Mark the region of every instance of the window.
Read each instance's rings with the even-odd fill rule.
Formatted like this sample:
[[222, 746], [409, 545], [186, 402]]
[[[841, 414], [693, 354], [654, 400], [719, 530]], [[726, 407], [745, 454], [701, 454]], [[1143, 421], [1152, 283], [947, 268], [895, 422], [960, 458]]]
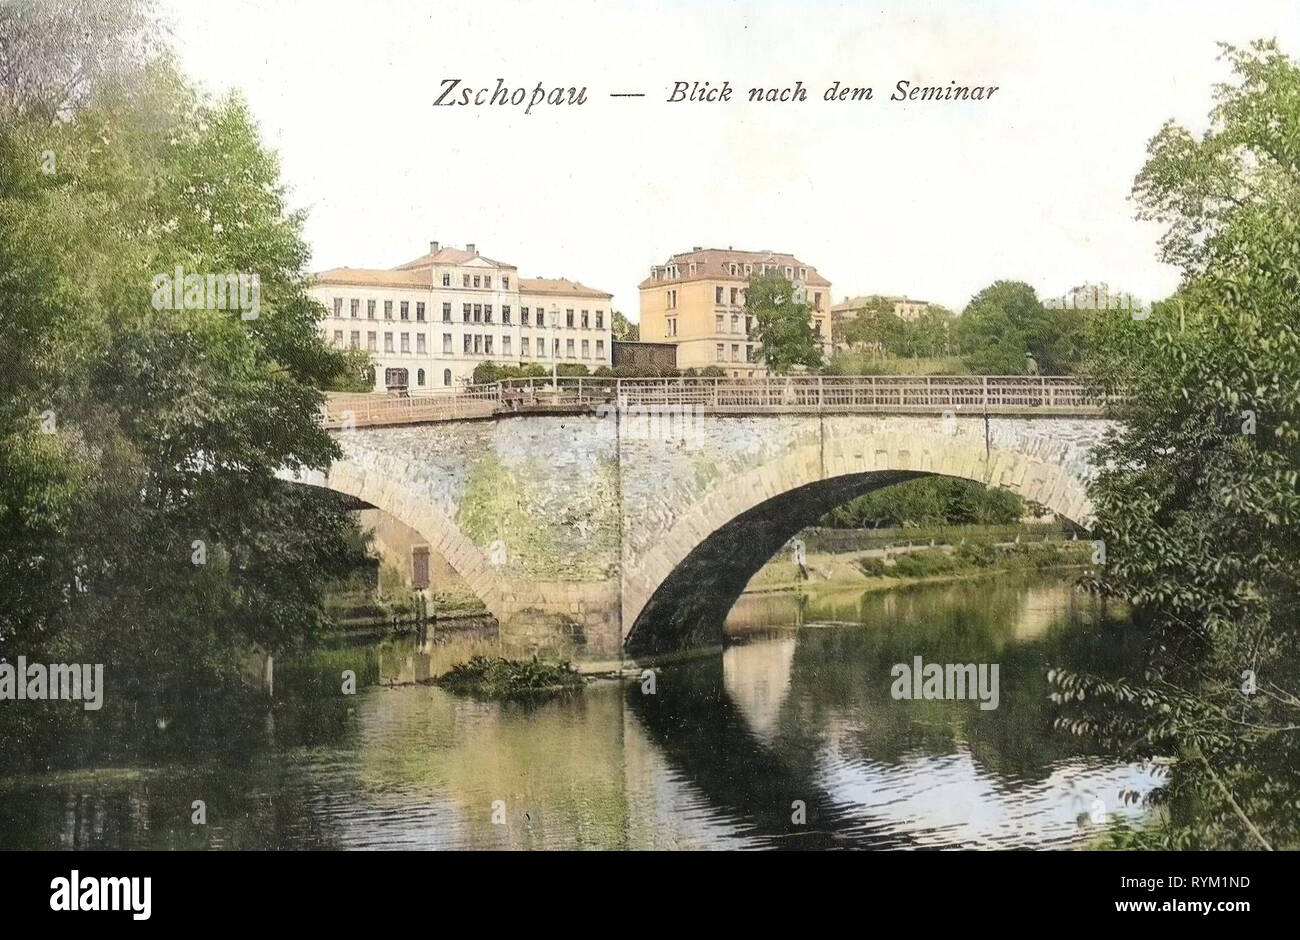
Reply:
[[486, 289], [491, 287], [491, 275], [485, 275], [483, 279], [484, 282], [483, 285]]
[[806, 273], [806, 268], [802, 267], [799, 270], [799, 276], [801, 280], [805, 280], [807, 276]]
[[581, 328], [585, 329], [589, 329], [589, 314], [587, 310], [581, 310], [580, 320]]
[[673, 317], [667, 319], [668, 335], [671, 336], [675, 336], [678, 334], [677, 327], [677, 318]]
[[502, 324], [511, 324], [511, 309], [510, 305], [502, 305]]
[[449, 355], [453, 354], [453, 336], [449, 333], [443, 333], [443, 353]]
[[475, 354], [481, 354], [483, 351], [483, 338], [482, 334], [473, 334], [473, 350]]
[[409, 302], [404, 301], [400, 303], [400, 319], [404, 321], [409, 320]]
[[575, 358], [575, 341], [571, 338], [566, 340], [566, 358]]
[[604, 340], [597, 339], [596, 342], [596, 359], [605, 359], [604, 344]]
[[373, 300], [367, 300], [367, 319], [375, 319], [376, 313], [376, 302]]
[[785, 266], [785, 275], [787, 279], [793, 278], [793, 266]]
[[444, 369], [443, 376], [443, 385], [449, 387], [452, 383], [452, 374], [450, 369]]
[[417, 371], [417, 385], [423, 387], [425, 384], [425, 372], [422, 368]]
[[463, 306], [463, 322], [469, 323], [471, 319], [471, 304], [465, 303]]
[[451, 322], [451, 303], [443, 303], [442, 308], [442, 318], [443, 322]]
[[731, 317], [731, 332], [736, 333], [740, 332], [740, 316], [734, 313]]
[[385, 371], [385, 385], [390, 388], [397, 387], [405, 387], [408, 383], [408, 371], [403, 368], [390, 368]]
[[353, 349], [357, 349], [360, 345], [360, 331], [351, 331], [350, 336], [350, 347]]
[[521, 325], [527, 326], [530, 325], [530, 311], [528, 307], [521, 307], [520, 318]]
[[731, 344], [731, 361], [739, 361], [740, 357], [739, 346], [738, 344]]
[[342, 330], [334, 330], [334, 342], [337, 347], [342, 347], [344, 343], [344, 336]]
[[473, 278], [473, 287], [477, 288], [481, 286], [481, 277], [476, 274]]
[[470, 284], [470, 276], [466, 273], [463, 277], [463, 287], [469, 288]]
[[716, 361], [725, 361], [725, 345], [720, 343], [716, 345]]
[[388, 320], [392, 320], [392, 309], [393, 301], [384, 301], [384, 319]]
[[508, 291], [509, 287], [509, 276], [502, 276], [502, 288]]
[[667, 308], [670, 309], [675, 309], [677, 305], [677, 292], [675, 288], [666, 292]]
[[356, 319], [359, 315], [359, 311], [360, 303], [359, 299], [352, 299], [350, 302], [350, 316]]
[[390, 353], [394, 352], [393, 332], [385, 332], [384, 337], [384, 350], [386, 353]]
[[546, 354], [545, 341], [543, 337], [537, 337], [536, 342], [536, 354], [538, 358], [545, 358]]
[[552, 351], [553, 353], [552, 358], [560, 359], [561, 353], [560, 341], [557, 337], [553, 342]]
[[566, 327], [570, 328], [574, 328], [574, 310], [570, 308], [566, 310]]
[[721, 286], [715, 286], [715, 303], [721, 305], [724, 301], [724, 288]]
[[753, 319], [752, 315], [747, 315], [745, 318], [745, 331], [747, 335], [752, 333], [753, 328], [752, 323]]
[[737, 264], [733, 262], [729, 264], [729, 272], [731, 276], [736, 276], [738, 271]]
[[597, 329], [603, 329], [603, 310], [595, 310], [595, 324]]
[[590, 341], [584, 338], [581, 342], [581, 355], [583, 359], [590, 359]]
[[416, 320], [421, 322], [425, 321], [425, 304], [422, 302], [417, 302], [416, 307]]
[[341, 317], [342, 313], [342, 307], [343, 299], [339, 297], [335, 297], [333, 300], [334, 313], [335, 317]]
[[735, 305], [737, 304], [737, 299], [738, 289], [733, 286], [730, 290], [730, 304]]
[[822, 292], [815, 292], [814, 297], [814, 309], [817, 311], [821, 311], [822, 307]]
[[492, 315], [493, 317], [492, 305], [487, 303], [484, 307], [484, 323], [493, 323]]
[[490, 356], [493, 352], [493, 341], [494, 337], [491, 335], [486, 335], [484, 338], [484, 353]]
[[526, 336], [521, 338], [521, 349], [520, 351], [521, 357], [528, 357], [530, 354], [530, 339]]
[[482, 322], [482, 304], [475, 304], [473, 307], [473, 322], [477, 323]]
[[723, 333], [724, 319], [723, 315], [719, 314], [715, 316], [715, 333]]
[[466, 333], [463, 337], [463, 352], [466, 354], [472, 354], [472, 336]]
[[377, 351], [377, 333], [374, 331], [367, 331], [367, 349], [371, 351]]
[[502, 355], [507, 357], [511, 355], [511, 337], [507, 335], [502, 337], [502, 342], [501, 347]]
[[416, 353], [421, 354], [426, 353], [426, 334], [422, 333], [418, 333], [416, 336]]
[[449, 272], [444, 272], [442, 276], [442, 285], [445, 287], [451, 287], [451, 276]]
[[404, 332], [400, 334], [400, 352], [405, 353], [410, 353], [410, 346], [409, 333]]

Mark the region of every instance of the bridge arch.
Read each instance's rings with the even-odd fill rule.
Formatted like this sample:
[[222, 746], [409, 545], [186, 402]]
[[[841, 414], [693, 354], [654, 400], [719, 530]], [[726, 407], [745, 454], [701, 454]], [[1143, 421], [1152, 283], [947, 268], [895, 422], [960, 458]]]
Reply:
[[1012, 490], [1087, 528], [1093, 517], [1087, 490], [1087, 446], [1035, 431], [1031, 422], [1007, 420], [995, 428], [986, 417], [944, 422], [919, 417], [889, 428], [858, 425], [832, 426], [782, 449], [722, 479], [675, 515], [643, 552], [625, 550], [622, 607], [625, 651], [634, 657], [720, 643], [722, 621], [754, 573], [794, 535], [834, 507], [872, 491], [925, 475], [960, 477]]
[[401, 479], [367, 471], [364, 466], [346, 459], [335, 460], [328, 471], [306, 470], [296, 474], [284, 471], [279, 474], [280, 478], [289, 482], [319, 487], [353, 497], [383, 511], [418, 532], [428, 543], [431, 551], [437, 551], [465, 581], [494, 617], [501, 621], [512, 609], [508, 594], [499, 582], [488, 557], [470, 540], [461, 534], [454, 522], [444, 515], [431, 500], [421, 498], [403, 488]]

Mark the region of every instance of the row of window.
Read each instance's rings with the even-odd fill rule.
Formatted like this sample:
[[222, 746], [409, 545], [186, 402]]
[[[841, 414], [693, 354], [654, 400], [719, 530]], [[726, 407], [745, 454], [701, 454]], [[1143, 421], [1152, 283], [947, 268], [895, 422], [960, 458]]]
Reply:
[[[480, 288], [491, 289], [493, 285], [491, 274], [478, 275], [462, 274], [462, 288]], [[452, 287], [452, 273], [444, 272], [442, 276], [442, 287]], [[500, 290], [510, 290], [510, 277], [502, 275], [500, 279]]]
[[[736, 362], [741, 361], [741, 344], [730, 344], [730, 359], [727, 358], [727, 345], [719, 342], [716, 346], [716, 361], [721, 362], [731, 361]], [[757, 361], [755, 347], [751, 345], [744, 345], [744, 361], [752, 363]]]
[[[408, 387], [409, 379], [409, 373], [407, 369], [399, 367], [385, 369], [385, 386], [390, 389]], [[419, 368], [416, 374], [416, 386], [423, 387], [426, 383], [426, 376], [424, 368]], [[442, 384], [449, 388], [452, 384], [452, 373], [450, 369], [444, 369]]]
[[[733, 277], [750, 277], [754, 271], [754, 266], [750, 263], [728, 262], [728, 274]], [[783, 272], [787, 279], [794, 280], [797, 271], [799, 281], [807, 279], [807, 268], [785, 265]], [[662, 268], [664, 279], [674, 279], [682, 277], [680, 265], [674, 262], [666, 265]], [[775, 264], [759, 264], [759, 275], [766, 275], [769, 271], [782, 274], [782, 266]], [[697, 262], [688, 262], [688, 276], [695, 276], [698, 269]], [[657, 265], [652, 269], [652, 279], [659, 279], [661, 269]]]
[[[462, 323], [494, 323], [494, 308], [492, 304], [462, 303]], [[564, 325], [569, 328], [592, 329], [593, 325], [591, 310], [567, 308], [564, 312]], [[520, 308], [520, 325], [530, 326], [535, 315], [537, 327], [545, 327], [545, 309], [539, 306], [533, 310], [525, 306]], [[500, 309], [501, 324], [512, 325], [512, 305], [502, 305]], [[603, 310], [597, 309], [594, 313], [594, 329], [604, 329], [605, 319]], [[452, 322], [452, 303], [444, 302], [442, 306], [442, 322]], [[416, 322], [425, 322], [425, 303], [415, 302]], [[393, 301], [384, 301], [383, 314], [384, 320], [393, 320]], [[334, 297], [334, 317], [343, 318], [343, 298]], [[409, 320], [409, 302], [401, 301], [399, 308], [399, 318], [404, 321]], [[350, 304], [350, 318], [359, 318], [360, 299], [351, 299]], [[367, 319], [376, 319], [376, 300], [367, 300]], [[553, 309], [551, 326], [555, 327], [559, 309]]]
[[[491, 356], [497, 354], [496, 337], [490, 334], [467, 334], [462, 335], [462, 354], [477, 356]], [[579, 349], [583, 359], [591, 359], [591, 340], [582, 339], [579, 346], [572, 338], [566, 340], [561, 356], [561, 339], [553, 339], [553, 355], [557, 358], [577, 358]], [[410, 334], [405, 332], [397, 334], [398, 346], [394, 347], [395, 333], [385, 332], [383, 336], [383, 353], [411, 353]], [[520, 338], [520, 357], [531, 357], [535, 348], [537, 358], [547, 358], [546, 338], [536, 337], [535, 346], [530, 337]], [[499, 355], [513, 357], [512, 337], [507, 335], [500, 337]], [[442, 338], [442, 354], [454, 356], [453, 334], [443, 333]], [[366, 334], [366, 350], [378, 352], [378, 333], [369, 330]], [[414, 353], [426, 355], [426, 334], [416, 333]], [[361, 349], [361, 331], [351, 331], [348, 344], [353, 349]], [[605, 341], [599, 338], [595, 343], [595, 358], [603, 360], [605, 356]], [[340, 348], [344, 347], [344, 330], [334, 330], [334, 344]]]

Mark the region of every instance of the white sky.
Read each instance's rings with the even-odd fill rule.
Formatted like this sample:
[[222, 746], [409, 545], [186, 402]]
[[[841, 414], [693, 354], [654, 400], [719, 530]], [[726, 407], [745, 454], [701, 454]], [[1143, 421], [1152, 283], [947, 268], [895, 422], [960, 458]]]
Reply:
[[[269, 144], [280, 153], [294, 206], [307, 209], [314, 267], [391, 267], [420, 255], [432, 238], [515, 264], [522, 276], [570, 277], [615, 293], [615, 308], [639, 317], [637, 285], [651, 266], [695, 245], [790, 251], [831, 279], [835, 300], [858, 293], [903, 293], [961, 308], [971, 294], [998, 278], [1022, 278], [1049, 295], [1090, 279], [1149, 298], [1169, 292], [1177, 273], [1155, 261], [1156, 228], [1135, 222], [1128, 195], [1149, 139], [1168, 117], [1203, 129], [1212, 83], [1227, 77], [1214, 42], [1276, 36], [1291, 55], [1300, 55], [1300, 2], [1268, 2], [916, 2], [567, 2], [364, 0], [160, 0], [186, 70], [211, 91], [242, 88]], [[443, 77], [474, 87], [587, 85], [587, 105], [561, 108], [433, 107]], [[899, 79], [924, 84], [994, 84], [999, 90], [988, 102], [890, 102]], [[727, 81], [736, 89], [731, 104], [665, 102], [675, 80]], [[752, 104], [743, 99], [749, 86], [791, 86], [798, 79], [809, 90], [807, 102]], [[875, 88], [871, 102], [823, 103], [822, 92], [833, 80]], [[643, 91], [643, 99], [610, 99], [618, 91]]]

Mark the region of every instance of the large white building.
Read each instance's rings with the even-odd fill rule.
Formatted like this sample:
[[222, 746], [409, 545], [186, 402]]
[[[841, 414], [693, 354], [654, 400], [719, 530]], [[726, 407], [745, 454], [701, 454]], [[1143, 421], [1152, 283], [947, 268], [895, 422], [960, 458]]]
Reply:
[[334, 345], [369, 350], [375, 363], [375, 390], [450, 388], [471, 382], [474, 366], [486, 361], [508, 364], [578, 363], [593, 369], [611, 365], [611, 294], [566, 279], [518, 278], [517, 267], [482, 256], [471, 243], [463, 251], [431, 242], [428, 254], [390, 270], [336, 268], [315, 275], [309, 293], [327, 308], [320, 328]]

